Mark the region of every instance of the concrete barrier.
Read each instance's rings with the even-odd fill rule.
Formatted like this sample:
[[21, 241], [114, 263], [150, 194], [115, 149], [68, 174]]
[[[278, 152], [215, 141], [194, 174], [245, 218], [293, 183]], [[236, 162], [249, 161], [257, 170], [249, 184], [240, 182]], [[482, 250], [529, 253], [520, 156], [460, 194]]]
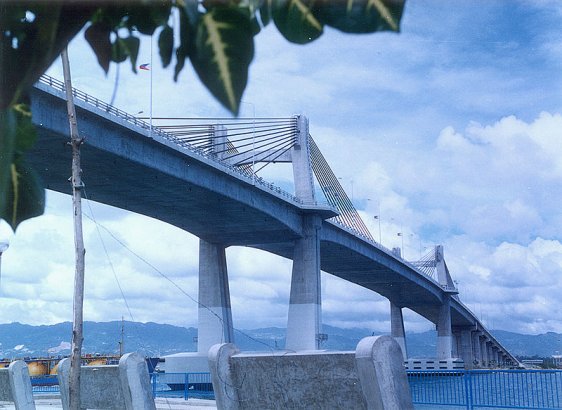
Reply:
[[[122, 356], [118, 365], [92, 366], [82, 366], [80, 376], [80, 407], [95, 409], [156, 410], [155, 404], [152, 395], [150, 380], [146, 363], [143, 357], [136, 353], [129, 353]], [[70, 359], [62, 359], [58, 367], [58, 375], [63, 409], [69, 409], [69, 391]]]
[[211, 372], [217, 408], [222, 410], [287, 409], [334, 409], [409, 410], [413, 409], [410, 392], [400, 347], [393, 338], [387, 336], [362, 338], [355, 352], [336, 352], [316, 351], [261, 353], [242, 353], [232, 344], [216, 344], [209, 351], [209, 364]]
[[23, 361], [20, 360], [12, 362], [7, 368], [0, 368], [0, 401], [4, 401], [13, 402], [16, 410], [35, 410], [35, 406], [32, 393], [32, 389], [28, 369], [26, 363]]

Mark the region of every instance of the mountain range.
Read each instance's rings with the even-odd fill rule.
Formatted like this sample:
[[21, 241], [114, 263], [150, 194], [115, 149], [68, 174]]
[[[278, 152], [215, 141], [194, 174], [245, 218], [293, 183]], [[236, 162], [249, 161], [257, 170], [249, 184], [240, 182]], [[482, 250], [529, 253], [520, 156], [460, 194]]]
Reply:
[[[122, 342], [124, 351], [138, 351], [147, 356], [158, 356], [187, 351], [197, 351], [197, 328], [187, 328], [165, 324], [114, 321], [112, 322], [84, 322], [83, 353], [118, 354]], [[72, 325], [69, 321], [53, 325], [32, 326], [18, 323], [0, 324], [0, 357], [11, 358], [57, 356], [69, 355]], [[562, 334], [550, 332], [545, 334], [528, 335], [498, 330], [491, 333], [513, 354], [519, 357], [547, 357], [562, 353]], [[285, 338], [285, 329], [272, 327], [258, 329], [235, 331], [236, 344], [243, 350], [275, 350], [284, 348]], [[364, 337], [373, 335], [372, 330], [356, 328], [345, 329], [324, 325], [322, 330], [328, 337], [322, 344], [322, 348], [333, 350], [354, 350], [359, 340]], [[435, 356], [436, 346], [436, 331], [429, 331], [421, 333], [407, 333], [406, 337], [409, 356], [418, 358]]]

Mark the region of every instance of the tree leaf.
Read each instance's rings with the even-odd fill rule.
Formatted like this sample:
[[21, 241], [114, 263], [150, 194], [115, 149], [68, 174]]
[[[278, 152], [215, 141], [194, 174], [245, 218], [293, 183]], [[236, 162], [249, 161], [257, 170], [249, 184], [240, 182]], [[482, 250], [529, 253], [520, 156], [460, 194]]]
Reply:
[[174, 81], [177, 81], [179, 75], [185, 64], [185, 60], [190, 54], [195, 47], [194, 42], [195, 33], [194, 32], [194, 27], [196, 26], [199, 19], [199, 14], [197, 11], [197, 3], [189, 0], [183, 8], [179, 8], [180, 26], [180, 44], [176, 51], [176, 56], [177, 62], [174, 71]]
[[135, 28], [141, 33], [147, 35], [153, 35], [154, 32], [159, 26], [167, 24], [170, 15], [172, 2], [168, 0], [150, 1], [145, 4], [139, 5], [132, 5], [128, 8], [127, 17], [127, 26], [130, 28]]
[[399, 25], [404, 6], [404, 0], [349, 0], [345, 2], [336, 2], [326, 0], [315, 3], [314, 8], [314, 13], [323, 23], [336, 28], [344, 32], [353, 33], [367, 33], [386, 30], [399, 31]]
[[159, 35], [158, 44], [160, 57], [164, 68], [170, 64], [172, 56], [174, 43], [173, 38], [173, 29], [168, 25], [166, 25]]
[[86, 30], [84, 35], [87, 41], [96, 55], [98, 62], [107, 74], [109, 69], [110, 61], [112, 60], [113, 50], [110, 39], [111, 27], [107, 24], [103, 22], [97, 22], [89, 26]]
[[139, 49], [140, 45], [140, 39], [134, 36], [130, 36], [122, 40], [122, 42], [130, 59], [132, 67], [133, 72], [137, 72], [136, 66]]
[[9, 202], [8, 193], [10, 192], [11, 170], [11, 166], [13, 162], [15, 146], [16, 132], [17, 125], [15, 112], [11, 109], [4, 110], [0, 110], [0, 218], [7, 220], [9, 213]]
[[271, 20], [272, 8], [272, 4], [273, 0], [264, 0], [261, 5], [259, 9], [259, 13], [261, 22], [263, 26], [264, 27], [268, 25]]
[[23, 220], [40, 215], [44, 212], [45, 196], [43, 186], [35, 171], [24, 161], [22, 152], [32, 146], [35, 139], [36, 130], [31, 121], [31, 114], [27, 105], [19, 104], [14, 107], [0, 112], [0, 218], [6, 220], [14, 231]]
[[35, 142], [37, 133], [35, 126], [32, 121], [30, 106], [23, 103], [21, 103], [14, 106], [14, 110], [16, 115], [16, 120], [17, 126], [16, 131], [15, 152], [23, 152], [32, 148]]
[[115, 41], [112, 45], [112, 55], [111, 60], [117, 63], [121, 63], [127, 59], [128, 53], [126, 45], [122, 39], [118, 37], [117, 37]]
[[5, 215], [2, 215], [6, 220], [13, 230], [16, 230], [18, 225], [25, 220], [43, 214], [45, 205], [45, 191], [42, 183], [38, 175], [32, 167], [28, 165], [21, 155], [10, 167], [10, 189], [8, 193], [8, 204]]
[[[59, 55], [70, 39], [76, 35], [86, 23], [97, 7], [95, 4], [79, 2], [36, 2], [32, 1], [4, 2], [0, 1], [0, 33], [0, 110], [4, 110], [19, 100], [21, 95], [27, 91], [39, 78]], [[28, 14], [34, 16], [34, 19], [27, 19]]]
[[249, 18], [235, 6], [215, 8], [205, 14], [200, 21], [197, 30], [195, 49], [191, 55], [191, 61], [202, 82], [220, 102], [234, 114], [238, 113], [240, 101], [247, 82], [249, 65], [253, 57], [254, 49], [252, 28]]
[[303, 44], [308, 43], [318, 38], [323, 32], [323, 25], [316, 17], [310, 7], [314, 4], [314, 0], [278, 0], [273, 2], [272, 7], [272, 14], [275, 25], [281, 33], [288, 41], [299, 44]]

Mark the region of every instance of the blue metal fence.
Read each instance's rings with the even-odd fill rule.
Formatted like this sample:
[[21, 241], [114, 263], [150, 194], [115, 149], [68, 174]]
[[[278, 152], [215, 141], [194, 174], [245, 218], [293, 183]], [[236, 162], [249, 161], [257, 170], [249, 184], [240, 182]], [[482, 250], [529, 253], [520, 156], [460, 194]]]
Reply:
[[175, 397], [187, 399], [190, 398], [199, 398], [214, 399], [214, 395], [210, 373], [151, 373], [151, 381], [154, 397]]
[[454, 406], [463, 407], [470, 410], [479, 408], [498, 409], [505, 408], [528, 409], [562, 409], [562, 371], [552, 370], [473, 370], [469, 371], [422, 371], [408, 372], [409, 383], [414, 404], [438, 406]]

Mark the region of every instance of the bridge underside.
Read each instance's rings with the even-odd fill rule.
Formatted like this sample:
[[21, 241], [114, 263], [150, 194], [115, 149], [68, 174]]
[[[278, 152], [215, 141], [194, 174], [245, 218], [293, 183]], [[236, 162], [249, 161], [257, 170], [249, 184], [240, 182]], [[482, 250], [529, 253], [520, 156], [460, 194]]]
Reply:
[[[155, 218], [183, 229], [211, 243], [223, 243], [227, 245], [249, 245], [271, 241], [273, 237], [291, 241], [299, 236], [270, 215], [244, 204], [237, 200], [168, 174], [146, 165], [130, 161], [125, 162], [123, 158], [88, 145], [87, 142], [82, 148], [82, 160], [83, 178], [88, 199]], [[71, 187], [69, 182], [71, 158], [70, 147], [66, 145], [67, 137], [54, 134], [39, 127], [39, 139], [27, 157], [41, 175], [48, 189], [71, 195]]]

